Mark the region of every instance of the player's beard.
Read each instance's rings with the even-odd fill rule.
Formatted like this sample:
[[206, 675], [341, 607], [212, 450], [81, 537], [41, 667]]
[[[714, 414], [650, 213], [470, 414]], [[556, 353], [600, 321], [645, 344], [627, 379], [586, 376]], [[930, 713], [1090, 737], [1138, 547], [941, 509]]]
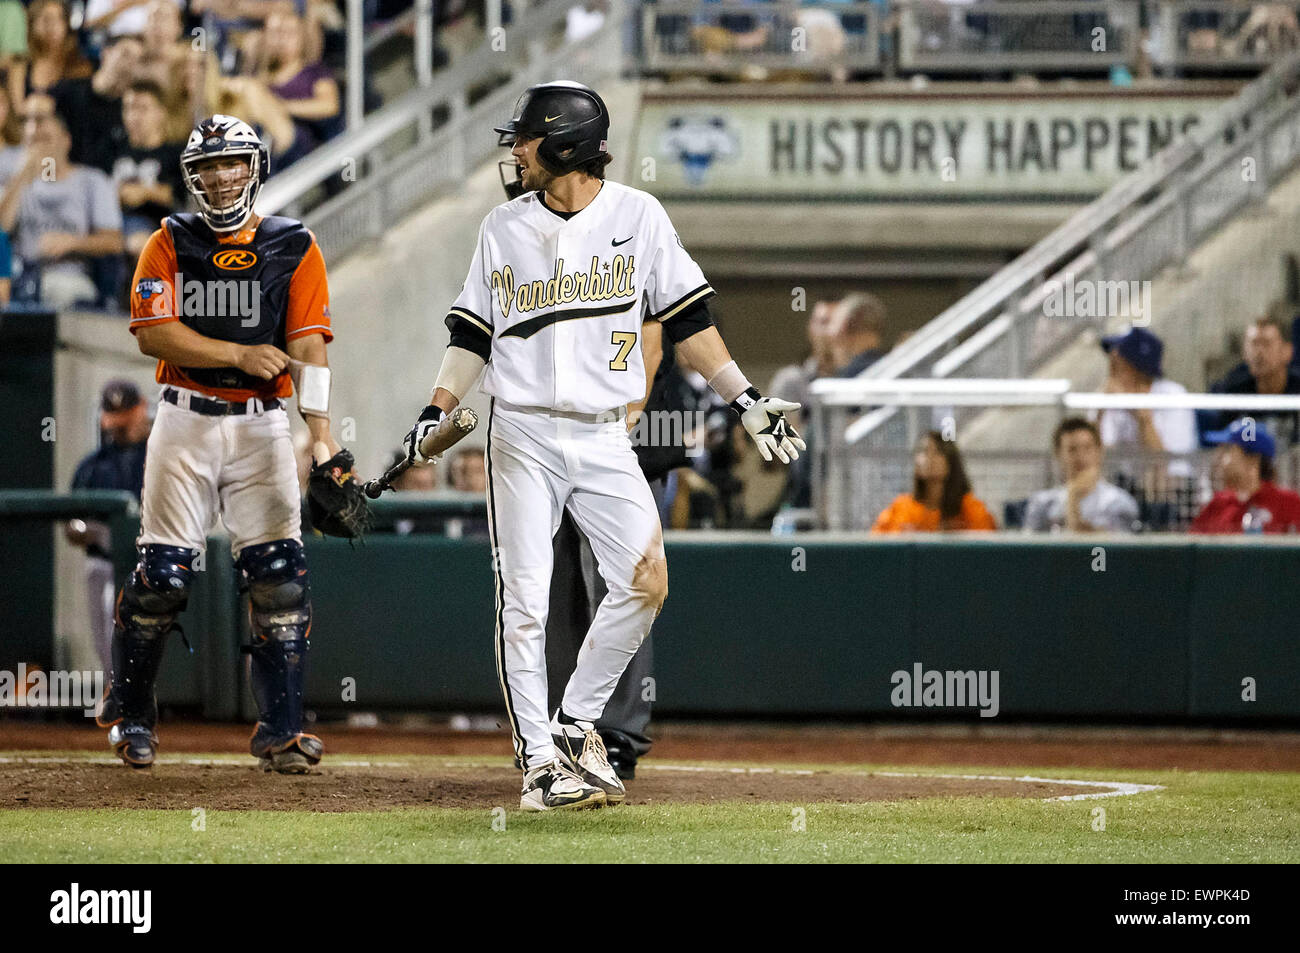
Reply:
[[558, 178], [538, 164], [534, 163], [528, 166], [522, 177], [523, 186], [525, 191], [544, 191]]

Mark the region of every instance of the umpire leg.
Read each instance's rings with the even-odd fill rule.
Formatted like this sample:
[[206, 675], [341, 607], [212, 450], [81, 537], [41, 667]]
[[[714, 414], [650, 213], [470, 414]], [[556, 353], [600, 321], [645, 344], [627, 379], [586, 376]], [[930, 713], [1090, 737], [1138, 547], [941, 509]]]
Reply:
[[[547, 669], [552, 675], [549, 681], [549, 709], [553, 711], [560, 707], [565, 686], [576, 665], [577, 657], [596, 611], [607, 592], [589, 543], [566, 510], [554, 540], [554, 564], [550, 596], [551, 610], [546, 629], [546, 649]], [[631, 660], [596, 725], [606, 746], [611, 765], [623, 780], [634, 778], [637, 759], [649, 752], [651, 740], [646, 733], [651, 716], [653, 664], [651, 640], [648, 636]]]

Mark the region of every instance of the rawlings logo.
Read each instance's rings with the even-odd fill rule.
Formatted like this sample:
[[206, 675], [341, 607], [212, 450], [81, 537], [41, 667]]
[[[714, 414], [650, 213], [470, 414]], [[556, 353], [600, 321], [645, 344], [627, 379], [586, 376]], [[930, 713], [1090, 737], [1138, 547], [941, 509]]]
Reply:
[[240, 271], [248, 269], [257, 263], [258, 257], [253, 251], [244, 249], [231, 249], [217, 252], [213, 257], [212, 261], [215, 266], [226, 271]]

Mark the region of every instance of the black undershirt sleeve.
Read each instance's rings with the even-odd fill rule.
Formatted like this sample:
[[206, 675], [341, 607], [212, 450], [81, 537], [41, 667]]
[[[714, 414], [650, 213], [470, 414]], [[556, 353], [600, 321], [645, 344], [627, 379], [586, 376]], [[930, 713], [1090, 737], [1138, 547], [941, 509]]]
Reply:
[[490, 359], [491, 351], [491, 335], [465, 318], [455, 314], [449, 314], [445, 322], [451, 333], [449, 346], [459, 347], [469, 351], [479, 356], [486, 362]]
[[703, 299], [661, 323], [664, 333], [673, 344], [679, 343], [683, 340], [709, 327], [715, 326], [709, 311], [707, 299]]

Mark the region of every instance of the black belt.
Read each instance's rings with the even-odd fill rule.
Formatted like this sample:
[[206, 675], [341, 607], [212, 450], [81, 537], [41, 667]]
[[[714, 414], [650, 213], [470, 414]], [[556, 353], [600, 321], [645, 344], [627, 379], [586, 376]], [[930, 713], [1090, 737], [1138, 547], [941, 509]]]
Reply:
[[[213, 398], [204, 398], [190, 393], [188, 401], [187, 409], [207, 416], [236, 416], [248, 413], [248, 402], [235, 403]], [[172, 388], [163, 388], [162, 399], [174, 405], [185, 407], [179, 392]], [[261, 400], [262, 410], [267, 411], [279, 409], [282, 402], [276, 398]]]

